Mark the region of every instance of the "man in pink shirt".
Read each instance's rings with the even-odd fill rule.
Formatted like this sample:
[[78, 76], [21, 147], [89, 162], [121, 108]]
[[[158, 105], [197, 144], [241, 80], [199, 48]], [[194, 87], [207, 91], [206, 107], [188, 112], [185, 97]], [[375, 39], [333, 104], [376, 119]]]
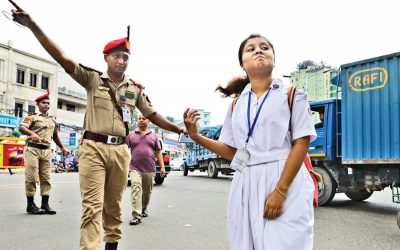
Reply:
[[129, 168], [131, 181], [132, 185], [131, 190], [132, 214], [133, 217], [130, 222], [130, 225], [136, 225], [141, 223], [141, 217], [148, 217], [147, 210], [153, 186], [153, 180], [156, 171], [155, 162], [157, 158], [161, 168], [160, 173], [162, 177], [166, 174], [159, 140], [156, 134], [148, 129], [149, 120], [145, 118], [142, 114], [139, 114], [138, 119], [138, 128], [130, 133], [127, 138], [128, 145], [131, 150], [131, 160]]

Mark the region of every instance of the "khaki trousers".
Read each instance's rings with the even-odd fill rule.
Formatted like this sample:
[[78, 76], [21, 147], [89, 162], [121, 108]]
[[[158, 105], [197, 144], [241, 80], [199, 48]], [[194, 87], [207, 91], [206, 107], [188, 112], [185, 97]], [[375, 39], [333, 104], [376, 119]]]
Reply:
[[153, 181], [155, 174], [155, 172], [146, 173], [142, 173], [135, 170], [130, 171], [131, 185], [131, 192], [132, 214], [133, 218], [141, 218], [142, 211], [146, 209], [149, 203], [153, 187]]
[[130, 154], [126, 144], [118, 145], [110, 145], [85, 139], [78, 149], [79, 163], [80, 190], [82, 201], [82, 213], [80, 235], [80, 250], [86, 250], [99, 249], [101, 224], [103, 225], [104, 233], [103, 241], [111, 243], [118, 242], [121, 238], [122, 211], [121, 213], [123, 192], [127, 186], [128, 170], [128, 165], [130, 161]]
[[51, 188], [50, 180], [51, 170], [51, 149], [41, 149], [25, 146], [24, 150], [25, 172], [25, 190], [26, 196], [34, 196], [36, 192], [36, 175], [39, 174], [40, 184], [40, 191], [41, 195], [49, 196]]

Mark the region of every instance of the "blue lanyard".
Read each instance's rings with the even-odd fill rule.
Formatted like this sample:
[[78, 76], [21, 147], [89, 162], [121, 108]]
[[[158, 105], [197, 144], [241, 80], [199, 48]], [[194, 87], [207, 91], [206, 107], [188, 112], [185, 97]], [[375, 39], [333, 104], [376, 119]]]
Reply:
[[247, 121], [249, 130], [248, 132], [248, 136], [246, 141], [246, 145], [248, 143], [249, 139], [252, 134], [256, 123], [260, 113], [262, 107], [270, 92], [270, 88], [267, 93], [263, 99], [256, 113], [256, 115], [253, 122], [251, 126], [250, 125], [250, 110], [251, 96], [251, 92], [249, 92], [248, 104], [247, 115]]

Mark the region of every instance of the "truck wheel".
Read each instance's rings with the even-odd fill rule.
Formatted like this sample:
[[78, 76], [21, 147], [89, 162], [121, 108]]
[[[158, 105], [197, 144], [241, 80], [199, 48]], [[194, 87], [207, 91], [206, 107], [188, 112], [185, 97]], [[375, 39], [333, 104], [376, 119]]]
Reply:
[[209, 177], [214, 179], [217, 178], [218, 174], [218, 170], [216, 165], [214, 161], [210, 161], [208, 165], [208, 175]]
[[161, 185], [164, 181], [164, 177], [162, 177], [158, 175], [156, 175], [154, 180], [157, 185]]
[[321, 207], [329, 203], [333, 198], [336, 192], [337, 184], [336, 182], [327, 170], [323, 168], [319, 167], [314, 167], [314, 170], [322, 176], [322, 183], [318, 183], [318, 203]]
[[345, 192], [345, 195], [349, 198], [354, 201], [362, 201], [368, 199], [373, 193], [373, 191], [369, 192], [365, 189], [361, 189], [363, 190], [355, 191], [351, 191]]
[[188, 174], [188, 166], [187, 168], [186, 164], [184, 164], [183, 169], [183, 176], [187, 176]]

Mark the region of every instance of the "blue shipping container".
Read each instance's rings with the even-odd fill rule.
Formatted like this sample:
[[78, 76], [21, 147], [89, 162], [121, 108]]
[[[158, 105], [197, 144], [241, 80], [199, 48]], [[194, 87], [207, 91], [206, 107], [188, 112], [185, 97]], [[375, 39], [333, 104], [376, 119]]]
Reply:
[[342, 91], [342, 163], [348, 164], [400, 163], [400, 70], [400, 52], [392, 54], [343, 65], [342, 64], [339, 79], [339, 83]]

